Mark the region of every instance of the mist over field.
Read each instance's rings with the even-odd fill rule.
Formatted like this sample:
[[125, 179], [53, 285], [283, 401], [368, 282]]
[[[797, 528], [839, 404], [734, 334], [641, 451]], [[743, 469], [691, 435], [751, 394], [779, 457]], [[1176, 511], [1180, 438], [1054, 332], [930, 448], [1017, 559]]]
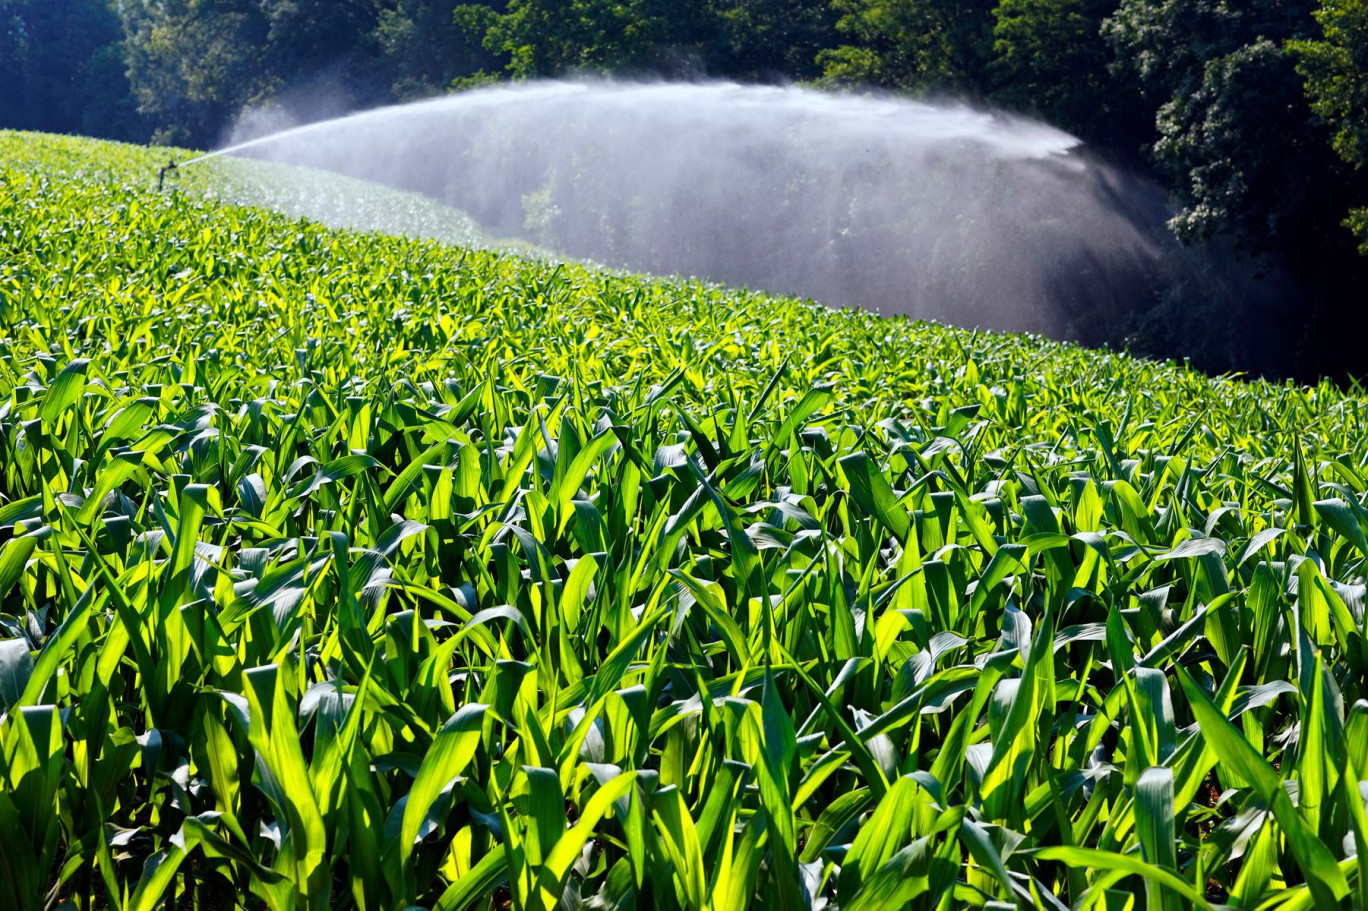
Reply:
[[1097, 341], [1105, 336], [1099, 324], [1158, 291], [1164, 275], [1159, 253], [1165, 202], [1157, 186], [1094, 162], [1076, 138], [1036, 121], [957, 105], [936, 105], [887, 97], [839, 96], [793, 88], [609, 81], [532, 83], [364, 112], [234, 143], [226, 153], [327, 170], [421, 192], [470, 213], [492, 237], [520, 238], [568, 255], [640, 271], [690, 275], [848, 306], [988, 328], [1030, 330]]

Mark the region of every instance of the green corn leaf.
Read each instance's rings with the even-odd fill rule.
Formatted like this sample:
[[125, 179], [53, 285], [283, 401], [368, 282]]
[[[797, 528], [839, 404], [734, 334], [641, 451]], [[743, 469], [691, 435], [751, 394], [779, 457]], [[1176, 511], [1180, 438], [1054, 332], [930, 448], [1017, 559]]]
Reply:
[[583, 806], [579, 819], [563, 833], [536, 874], [536, 886], [528, 907], [537, 911], [552, 911], [559, 901], [565, 881], [572, 865], [604, 816], [618, 799], [624, 796], [635, 785], [637, 776], [630, 771], [617, 776], [601, 786]]
[[903, 776], [894, 781], [860, 829], [846, 856], [839, 882], [839, 892], [852, 896], [858, 894], [865, 880], [911, 842], [913, 817], [917, 806], [918, 784], [909, 776]]
[[78, 358], [70, 361], [60, 372], [44, 396], [39, 414], [40, 419], [49, 425], [53, 425], [64, 412], [79, 400], [85, 388], [87, 374], [90, 360]]
[[1350, 541], [1362, 556], [1368, 557], [1368, 540], [1357, 517], [1343, 500], [1317, 500], [1314, 505], [1316, 514], [1325, 520], [1336, 533]]
[[142, 874], [131, 897], [125, 904], [126, 911], [153, 911], [164, 902], [166, 893], [171, 886], [178, 871], [186, 856], [186, 852], [179, 847], [171, 845], [148, 858], [143, 867]]
[[431, 747], [424, 757], [409, 793], [403, 815], [398, 846], [399, 855], [403, 863], [407, 864], [417, 840], [420, 826], [440, 792], [454, 778], [462, 773], [475, 756], [481, 742], [486, 706], [478, 703], [472, 703], [461, 707], [440, 729]]
[[507, 882], [507, 869], [503, 852], [496, 850], [487, 854], [467, 872], [448, 887], [433, 906], [433, 911], [464, 911], [475, 906], [481, 900], [486, 898]]
[[1341, 900], [1348, 892], [1347, 882], [1330, 854], [1292, 803], [1277, 774], [1189, 676], [1179, 667], [1178, 675], [1204, 736], [1217, 756], [1253, 787], [1260, 798], [1268, 804], [1287, 837], [1293, 854], [1311, 890], [1327, 907]]
[[244, 671], [247, 701], [250, 708], [249, 739], [258, 756], [257, 781], [275, 805], [288, 829], [289, 851], [282, 851], [281, 858], [291, 865], [286, 875], [292, 880], [300, 899], [311, 909], [327, 907], [331, 883], [326, 857], [327, 837], [294, 720], [295, 710], [286, 694], [284, 677], [289, 670], [279, 665], [270, 665]]
[[704, 877], [705, 869], [701, 846], [695, 824], [677, 788], [657, 790], [651, 802], [653, 818], [658, 835], [674, 868], [676, 879], [682, 884], [686, 906], [694, 911], [703, 911], [707, 904], [707, 890]]
[[839, 460], [839, 465], [848, 482], [851, 496], [864, 512], [874, 517], [891, 533], [901, 541], [905, 541], [911, 528], [911, 522], [905, 510], [898, 504], [897, 499], [887, 481], [865, 453], [854, 453]]
[[33, 672], [34, 664], [27, 640], [23, 639], [0, 640], [0, 711], [7, 711], [12, 707], [20, 704]]
[[5, 542], [0, 548], [0, 598], [7, 596], [25, 572], [37, 546], [39, 540], [35, 534], [25, 534]]
[[1133, 855], [1121, 854], [1080, 847], [1058, 846], [1040, 849], [1035, 855], [1039, 859], [1077, 865], [1098, 870], [1114, 871], [1118, 873], [1143, 877], [1148, 882], [1153, 882], [1178, 894], [1190, 906], [1211, 911], [1212, 907], [1200, 892], [1172, 872], [1148, 863]]
[[[1135, 801], [1134, 812], [1137, 832], [1145, 861], [1150, 864], [1176, 873], [1178, 868], [1174, 803], [1174, 777], [1171, 769], [1155, 766], [1142, 773], [1135, 787]], [[1149, 907], [1155, 911], [1177, 911], [1183, 907], [1180, 896], [1168, 892], [1157, 878], [1146, 878]]]

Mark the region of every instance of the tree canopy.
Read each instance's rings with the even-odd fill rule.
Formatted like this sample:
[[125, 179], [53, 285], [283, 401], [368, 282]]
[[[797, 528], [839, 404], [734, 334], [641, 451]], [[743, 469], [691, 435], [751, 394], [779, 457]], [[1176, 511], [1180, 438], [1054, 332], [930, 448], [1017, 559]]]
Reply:
[[[1345, 162], [1357, 169], [1368, 167], [1368, 2], [1364, 0], [1325, 0], [1315, 14], [1321, 33], [1292, 43], [1291, 47], [1298, 60], [1298, 72], [1306, 79], [1306, 89], [1314, 111], [1333, 131], [1332, 146]], [[1362, 240], [1361, 252], [1368, 256], [1368, 206], [1359, 206], [1350, 210], [1346, 223]], [[1357, 203], [1368, 201], [1359, 195]]]

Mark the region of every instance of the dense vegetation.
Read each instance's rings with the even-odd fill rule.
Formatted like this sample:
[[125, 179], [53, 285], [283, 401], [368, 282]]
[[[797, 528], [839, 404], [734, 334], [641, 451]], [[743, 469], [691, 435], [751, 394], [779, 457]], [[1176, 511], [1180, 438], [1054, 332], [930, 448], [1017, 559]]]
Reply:
[[[813, 81], [835, 88], [865, 86], [970, 99], [1038, 115], [1087, 139], [1096, 152], [1153, 175], [1173, 193], [1175, 235], [1204, 249], [1194, 260], [1217, 263], [1204, 274], [1151, 294], [1132, 308], [1147, 315], [1141, 333], [1120, 324], [1089, 333], [1152, 355], [1184, 357], [1211, 371], [1242, 370], [1303, 377], [1360, 375], [1368, 368], [1368, 355], [1341, 326], [1357, 316], [1357, 301], [1346, 291], [1368, 283], [1368, 4], [1363, 0], [991, 0], [495, 0], [378, 0], [366, 3], [287, 0], [0, 0], [0, 126], [211, 146], [225, 139], [245, 109], [253, 130], [496, 80], [591, 72]], [[1284, 305], [1278, 313], [1226, 313], [1243, 294], [1210, 292], [1239, 273], [1265, 277]]]
[[[987, 906], [1329, 908], [1368, 904], [1368, 689], [1364, 570], [1368, 554], [1368, 403], [1333, 388], [1241, 382], [1026, 336], [996, 336], [407, 240], [337, 231], [204, 196], [232, 172], [203, 170], [199, 189], [153, 192], [154, 150], [0, 132], [0, 907], [229, 908], [735, 908]], [[352, 186], [361, 205], [390, 198]]]

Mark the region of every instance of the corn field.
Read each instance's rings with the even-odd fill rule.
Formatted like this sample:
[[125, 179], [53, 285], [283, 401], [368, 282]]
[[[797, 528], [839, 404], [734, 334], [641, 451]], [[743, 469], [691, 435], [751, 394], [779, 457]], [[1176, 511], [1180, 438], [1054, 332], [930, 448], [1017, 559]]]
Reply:
[[1248, 382], [1022, 336], [988, 335], [677, 281], [656, 280], [419, 241], [342, 231], [220, 201], [206, 189], [233, 163], [212, 163], [158, 195], [159, 150], [0, 132], [0, 909], [593, 909], [1259, 908], [1368, 908], [1368, 634], [1364, 619], [1368, 526], [1368, 403], [1361, 391]]

